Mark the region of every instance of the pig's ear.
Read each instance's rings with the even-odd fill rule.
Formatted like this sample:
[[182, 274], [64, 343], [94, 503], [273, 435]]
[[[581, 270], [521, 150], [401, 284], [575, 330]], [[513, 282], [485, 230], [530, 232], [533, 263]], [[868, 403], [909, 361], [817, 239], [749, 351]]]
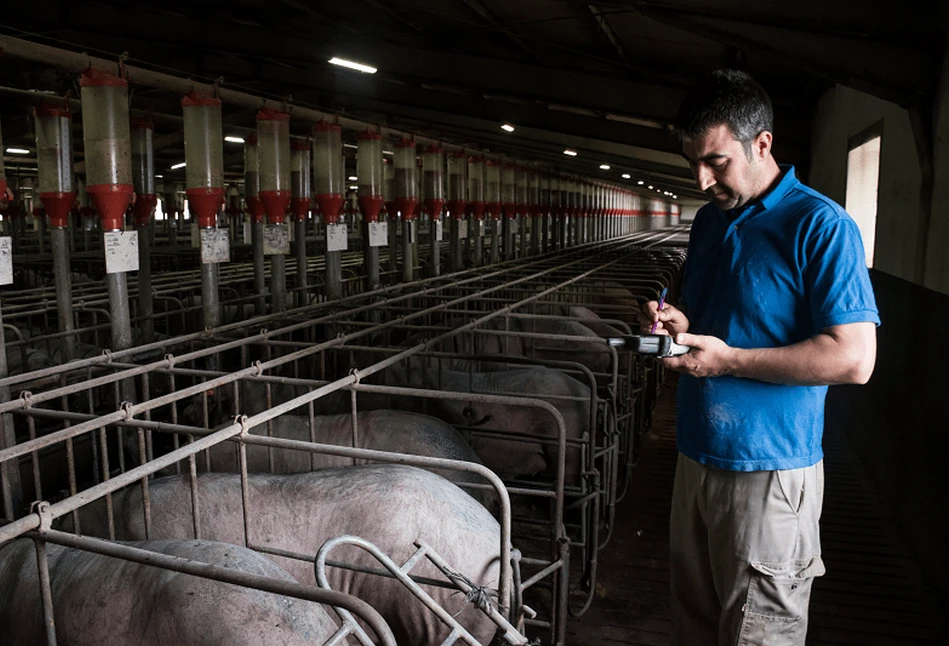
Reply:
[[463, 409], [462, 413], [466, 420], [469, 427], [474, 427], [482, 425], [490, 421], [491, 417], [489, 414], [479, 418], [479, 413], [470, 404]]

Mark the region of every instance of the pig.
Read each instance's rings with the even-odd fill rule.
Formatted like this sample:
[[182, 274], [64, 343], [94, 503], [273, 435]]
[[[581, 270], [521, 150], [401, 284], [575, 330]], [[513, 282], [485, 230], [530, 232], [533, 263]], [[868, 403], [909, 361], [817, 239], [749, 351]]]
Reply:
[[[478, 585], [497, 590], [499, 574], [500, 536], [499, 524], [484, 507], [452, 483], [428, 471], [400, 465], [365, 465], [288, 475], [249, 474], [249, 542], [254, 545], [288, 550], [308, 555], [309, 562], [274, 556], [270, 557], [301, 583], [315, 583], [313, 557], [326, 540], [346, 533], [369, 540], [400, 565], [416, 551], [413, 542], [420, 539], [430, 544], [452, 568]], [[390, 626], [398, 643], [419, 646], [442, 643], [450, 631], [394, 580], [331, 567], [327, 573], [333, 588], [359, 597], [377, 609]], [[244, 544], [240, 476], [233, 474], [204, 473], [197, 476], [202, 539]], [[152, 515], [152, 538], [193, 536], [191, 496], [188, 479], [176, 476], [152, 480], [149, 487]], [[466, 602], [465, 596], [454, 590], [425, 586], [429, 594], [483, 643], [490, 643], [496, 627], [485, 615]], [[135, 486], [113, 496], [117, 538], [136, 541], [145, 537], [141, 489]], [[102, 536], [107, 532], [102, 506], [82, 509], [81, 526], [84, 532]], [[357, 548], [343, 547], [331, 553], [331, 559], [378, 567], [379, 563]], [[419, 575], [445, 579], [426, 559], [411, 572]]]
[[[477, 454], [454, 427], [444, 421], [427, 415], [395, 410], [360, 411], [357, 415], [358, 447], [369, 449], [464, 461], [483, 464]], [[322, 454], [314, 454], [285, 449], [273, 449], [273, 473], [286, 474], [304, 472], [316, 469], [350, 465], [353, 459]], [[314, 416], [314, 436], [316, 442], [341, 446], [353, 446], [352, 418], [350, 414]], [[271, 427], [273, 437], [301, 441], [311, 441], [309, 418], [295, 415], [284, 415], [273, 419]], [[235, 472], [239, 469], [238, 446], [235, 442], [224, 442], [209, 449], [211, 471], [228, 471]], [[248, 471], [257, 473], [271, 472], [267, 448], [256, 445], [247, 445]], [[434, 469], [433, 471], [460, 485], [467, 483], [484, 483], [484, 478], [463, 471]], [[472, 489], [468, 492], [490, 508], [494, 508], [494, 498], [484, 490]], [[266, 436], [268, 432], [267, 424], [263, 424], [251, 429], [252, 434]]]
[[[473, 373], [465, 369], [465, 362], [455, 361], [439, 370], [435, 359], [414, 358], [411, 368], [401, 363], [386, 370], [384, 374], [385, 384], [444, 390], [520, 396], [544, 400], [546, 396], [562, 396], [579, 397], [583, 400], [549, 400], [565, 419], [567, 439], [582, 439], [590, 430], [590, 391], [586, 385], [556, 370], [540, 367], [487, 371], [480, 371], [481, 365], [472, 364]], [[509, 433], [530, 433], [543, 437], [557, 437], [554, 419], [539, 409], [478, 402], [436, 399], [428, 403], [437, 416], [454, 425], [480, 426]], [[487, 466], [503, 478], [542, 474], [551, 478], [556, 472], [556, 447], [527, 441], [500, 441], [496, 439], [475, 437], [471, 446]], [[583, 467], [579, 448], [567, 449], [565, 460], [567, 484], [577, 484]], [[405, 407], [421, 406], [420, 398], [402, 398], [397, 401]]]
[[[47, 544], [57, 641], [60, 646], [160, 646], [170, 644], [226, 644], [236, 646], [321, 644], [335, 632], [337, 626], [325, 608], [315, 603], [180, 573], [71, 548]], [[0, 546], [0, 643], [13, 645], [46, 644], [46, 640], [33, 540], [19, 539]], [[132, 546], [289, 582], [292, 578], [271, 561], [249, 549], [219, 542], [171, 539], [134, 542]]]

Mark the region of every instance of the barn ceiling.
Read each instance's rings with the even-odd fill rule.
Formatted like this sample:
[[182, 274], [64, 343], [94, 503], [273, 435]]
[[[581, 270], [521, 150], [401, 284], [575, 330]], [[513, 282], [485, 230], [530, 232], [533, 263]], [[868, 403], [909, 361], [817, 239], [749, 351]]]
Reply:
[[[128, 63], [209, 81], [220, 79], [223, 85], [381, 124], [619, 182], [623, 172], [684, 195], [692, 192], [689, 171], [667, 129], [686, 90], [702, 72], [724, 66], [744, 68], [766, 85], [776, 105], [775, 156], [807, 169], [812, 112], [817, 98], [834, 83], [842, 83], [908, 107], [928, 99], [936, 82], [942, 58], [942, 3], [914, 0], [743, 1], [739, 0], [592, 1], [552, 0], [348, 0], [341, 2], [274, 0], [91, 2], [33, 0], [5, 4], [0, 33], [109, 58], [126, 53]], [[8, 89], [65, 91], [76, 88], [74, 76], [0, 55], [0, 84]], [[36, 97], [0, 90], [5, 144], [29, 143], [29, 106]], [[181, 160], [180, 122], [158, 119], [159, 168]], [[140, 87], [132, 92], [132, 107], [170, 115], [181, 114], [177, 97]], [[380, 70], [370, 77], [327, 64], [333, 55], [369, 63]], [[254, 126], [252, 110], [225, 107], [225, 123], [236, 128]], [[239, 172], [239, 147], [225, 155]], [[515, 125], [513, 134], [500, 130], [502, 122]], [[576, 158], [565, 157], [565, 147], [579, 152]]]

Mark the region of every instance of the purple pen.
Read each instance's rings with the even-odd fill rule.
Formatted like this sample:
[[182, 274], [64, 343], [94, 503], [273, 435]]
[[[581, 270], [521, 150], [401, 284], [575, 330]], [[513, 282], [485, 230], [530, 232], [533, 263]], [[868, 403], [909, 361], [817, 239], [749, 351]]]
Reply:
[[[665, 303], [665, 299], [667, 295], [668, 288], [664, 287], [661, 292], [659, 299], [658, 305], [658, 309], [660, 312], [663, 308]], [[658, 318], [652, 325], [650, 333], [653, 334], [656, 332], [656, 328], [658, 323]]]

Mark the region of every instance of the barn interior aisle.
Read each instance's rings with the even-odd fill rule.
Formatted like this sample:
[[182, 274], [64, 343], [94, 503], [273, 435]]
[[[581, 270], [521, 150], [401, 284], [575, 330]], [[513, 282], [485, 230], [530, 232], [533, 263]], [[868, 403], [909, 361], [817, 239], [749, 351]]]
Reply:
[[[821, 529], [826, 575], [815, 582], [810, 611], [808, 646], [949, 644], [945, 608], [941, 612], [903, 542], [872, 491], [867, 476], [833, 417], [829, 418], [825, 432], [825, 495]], [[653, 413], [652, 425], [644, 435], [642, 454], [631, 481], [629, 492], [618, 508], [611, 548], [602, 552], [596, 600], [589, 612], [569, 626], [569, 644], [620, 644], [626, 646], [660, 646], [670, 643], [668, 520], [677, 453], [675, 443], [675, 375], [668, 378]]]

